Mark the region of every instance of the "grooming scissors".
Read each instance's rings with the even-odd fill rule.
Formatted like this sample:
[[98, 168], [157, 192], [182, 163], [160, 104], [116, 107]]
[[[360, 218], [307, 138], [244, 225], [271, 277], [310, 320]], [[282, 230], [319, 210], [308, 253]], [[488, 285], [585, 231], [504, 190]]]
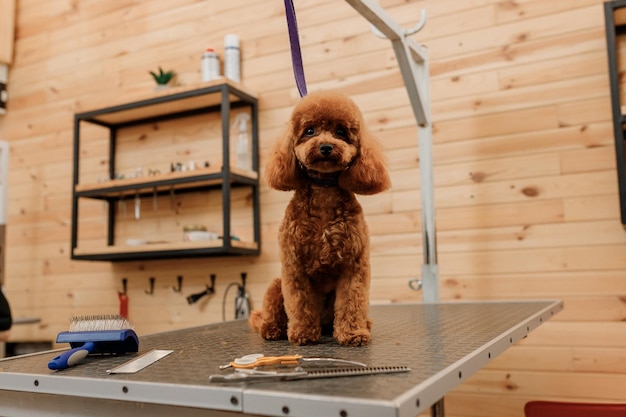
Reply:
[[367, 365], [360, 362], [335, 358], [319, 357], [305, 357], [301, 355], [264, 356], [263, 354], [250, 354], [235, 359], [226, 365], [220, 366], [220, 369], [234, 368], [239, 369], [252, 369], [263, 366], [276, 365], [299, 365], [306, 362], [319, 363], [335, 363], [360, 367], [367, 367]]

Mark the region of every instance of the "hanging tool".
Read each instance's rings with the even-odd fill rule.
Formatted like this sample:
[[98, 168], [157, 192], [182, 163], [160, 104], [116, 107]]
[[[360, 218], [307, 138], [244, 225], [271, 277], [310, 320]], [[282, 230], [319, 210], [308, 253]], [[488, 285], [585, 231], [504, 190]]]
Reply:
[[126, 203], [124, 199], [124, 196], [122, 192], [121, 191], [119, 196], [118, 203], [118, 209], [119, 213], [126, 217], [127, 211]]
[[241, 278], [242, 284], [238, 286], [237, 294], [235, 297], [235, 319], [243, 319], [247, 318], [250, 314], [251, 309], [250, 306], [250, 298], [248, 293], [246, 290], [246, 285], [247, 273], [242, 271]]
[[402, 373], [411, 371], [411, 369], [405, 366], [384, 366], [380, 367], [346, 368], [327, 369], [307, 371], [301, 369], [297, 369], [291, 372], [262, 371], [250, 369], [237, 369], [235, 373], [224, 375], [212, 375], [208, 378], [210, 382], [239, 382], [243, 381], [247, 382], [258, 381], [287, 381], [305, 379], [310, 379], [357, 376], [397, 373]]
[[321, 363], [338, 363], [346, 365], [351, 365], [361, 367], [367, 367], [367, 365], [360, 362], [335, 358], [325, 357], [305, 357], [300, 355], [265, 356], [262, 354], [251, 354], [235, 359], [227, 365], [220, 366], [220, 369], [234, 368], [241, 369], [251, 369], [262, 366], [277, 365], [297, 365], [308, 362], [320, 364]]
[[190, 295], [187, 297], [187, 301], [189, 305], [191, 305], [195, 303], [200, 299], [206, 295], [211, 295], [215, 293], [215, 288], [214, 290], [216, 275], [214, 274], [210, 274], [211, 285], [206, 285], [206, 290], [202, 291], [202, 292]]
[[171, 187], [170, 190], [170, 209], [175, 212], [176, 206], [174, 191], [174, 187]]
[[139, 220], [141, 216], [141, 201], [139, 196], [139, 192], [136, 192], [134, 202], [134, 216], [136, 220]]
[[122, 278], [122, 288], [123, 286], [122, 292], [118, 292], [119, 306], [119, 315], [127, 319], [129, 318], [128, 313], [128, 307], [129, 301], [127, 293], [127, 278]]

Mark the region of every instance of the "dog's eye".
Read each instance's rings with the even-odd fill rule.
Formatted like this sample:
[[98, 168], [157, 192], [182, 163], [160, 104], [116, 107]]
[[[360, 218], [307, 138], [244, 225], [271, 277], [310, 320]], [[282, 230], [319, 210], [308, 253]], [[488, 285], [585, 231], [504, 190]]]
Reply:
[[313, 127], [307, 127], [304, 131], [304, 135], [308, 137], [311, 137], [315, 135], [315, 128]]
[[342, 139], [348, 139], [347, 129], [342, 126], [338, 126], [335, 131], [335, 136]]

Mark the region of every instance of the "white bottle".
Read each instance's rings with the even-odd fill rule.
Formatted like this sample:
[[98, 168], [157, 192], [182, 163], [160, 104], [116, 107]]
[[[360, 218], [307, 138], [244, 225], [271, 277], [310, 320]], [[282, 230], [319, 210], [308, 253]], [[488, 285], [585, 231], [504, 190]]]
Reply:
[[205, 52], [203, 53], [201, 61], [201, 82], [207, 82], [219, 78], [220, 76], [219, 59], [217, 53], [211, 48], [207, 48]]
[[239, 39], [236, 34], [227, 34], [224, 39], [225, 49], [224, 74], [226, 78], [230, 79], [236, 82], [240, 82], [240, 54]]
[[235, 117], [233, 125], [238, 128], [236, 147], [236, 156], [237, 154], [236, 166], [241, 169], [248, 170], [252, 170], [252, 160], [250, 139], [248, 129], [248, 123], [250, 119], [250, 115], [247, 113], [240, 113]]

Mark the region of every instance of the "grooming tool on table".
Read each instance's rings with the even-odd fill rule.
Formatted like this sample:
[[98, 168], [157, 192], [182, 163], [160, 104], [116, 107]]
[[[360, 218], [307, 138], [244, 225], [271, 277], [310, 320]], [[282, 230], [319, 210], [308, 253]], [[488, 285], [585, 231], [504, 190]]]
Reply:
[[307, 371], [300, 369], [290, 372], [261, 371], [252, 369], [238, 369], [233, 373], [222, 375], [210, 375], [209, 382], [225, 382], [280, 381], [288, 381], [306, 379], [312, 379], [342, 377], [384, 374], [409, 372], [411, 369], [405, 366], [382, 366], [380, 367], [361, 367], [341, 368], [318, 370]]
[[114, 368], [107, 370], [107, 374], [135, 373], [149, 366], [170, 354], [174, 351], [172, 350], [152, 350], [140, 356]]
[[263, 354], [250, 354], [242, 357], [238, 358], [226, 365], [220, 366], [220, 369], [234, 368], [241, 369], [251, 369], [262, 366], [275, 365], [298, 365], [306, 362], [319, 363], [336, 363], [361, 367], [367, 367], [367, 365], [363, 363], [354, 361], [335, 358], [319, 357], [305, 357], [301, 355], [264, 356]]
[[120, 315], [95, 315], [91, 316], [80, 316], [72, 317], [69, 330], [58, 334], [56, 343], [69, 343], [72, 349], [64, 352], [51, 360], [48, 364], [48, 368], [54, 370], [64, 369], [77, 364], [89, 354], [94, 353], [100, 353], [121, 354], [138, 351], [139, 343], [138, 338], [129, 321]]

